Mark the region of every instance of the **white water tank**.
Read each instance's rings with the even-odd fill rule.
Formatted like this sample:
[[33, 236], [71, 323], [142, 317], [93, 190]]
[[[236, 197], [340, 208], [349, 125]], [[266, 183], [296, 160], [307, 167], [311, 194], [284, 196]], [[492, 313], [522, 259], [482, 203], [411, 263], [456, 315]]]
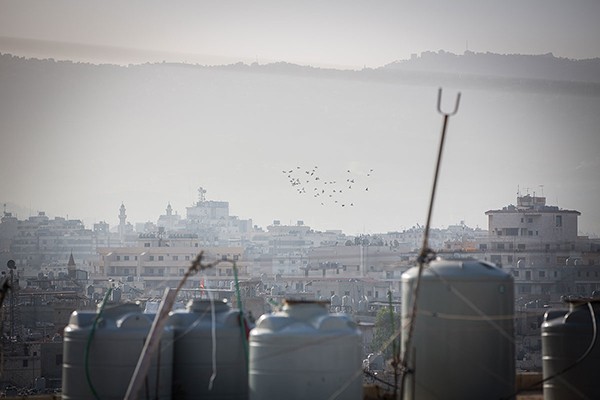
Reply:
[[174, 341], [173, 374], [173, 397], [181, 400], [196, 399], [248, 399], [248, 377], [246, 357], [244, 348], [246, 339], [245, 332], [240, 325], [240, 313], [222, 301], [214, 300], [215, 324], [216, 376], [210, 389], [209, 384], [213, 369], [212, 356], [213, 352], [212, 315], [211, 300], [197, 299], [190, 301], [185, 310], [178, 310], [171, 313], [170, 320], [175, 332]]
[[[141, 309], [137, 304], [127, 303], [104, 309], [94, 330], [93, 325], [98, 313], [90, 310], [72, 312], [68, 326], [64, 329], [62, 378], [62, 399], [66, 400], [99, 398], [105, 400], [121, 400], [125, 395], [155, 315], [141, 313]], [[147, 384], [140, 394], [140, 398], [171, 399], [172, 348], [173, 332], [169, 326], [163, 332], [158, 351], [152, 359], [147, 378]], [[89, 349], [86, 375], [86, 352], [89, 340]], [[94, 396], [93, 388], [98, 396]]]
[[480, 399], [503, 398], [515, 392], [514, 302], [513, 279], [511, 275], [489, 263], [472, 260], [446, 260], [436, 259], [423, 269], [419, 292], [415, 325], [409, 350], [405, 351], [419, 267], [411, 268], [402, 275], [402, 354], [407, 354], [410, 372], [406, 377], [404, 388], [404, 399]]
[[250, 352], [249, 387], [251, 400], [292, 399], [339, 399], [362, 400], [362, 360], [361, 333], [350, 317], [344, 314], [329, 314], [328, 309], [328, 302], [286, 300], [282, 311], [272, 314], [264, 314], [257, 322], [256, 326], [250, 333]]

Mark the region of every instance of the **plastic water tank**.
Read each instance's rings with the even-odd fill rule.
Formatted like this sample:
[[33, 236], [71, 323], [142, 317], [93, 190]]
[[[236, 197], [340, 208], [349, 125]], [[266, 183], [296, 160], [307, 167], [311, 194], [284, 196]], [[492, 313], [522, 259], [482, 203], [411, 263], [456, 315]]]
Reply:
[[251, 400], [292, 399], [362, 399], [362, 359], [361, 334], [355, 323], [346, 314], [330, 314], [327, 310], [328, 302], [308, 301], [293, 301], [287, 300], [280, 312], [263, 315], [257, 322], [256, 326], [250, 333], [250, 352], [249, 387]]
[[592, 299], [566, 299], [570, 309], [560, 310], [551, 310], [545, 313], [541, 334], [542, 342], [543, 378], [555, 377], [543, 383], [544, 399], [552, 400], [591, 399], [600, 399], [600, 382], [598, 378], [598, 371], [600, 367], [600, 339], [598, 332], [600, 328], [600, 299], [596, 298]]
[[[152, 323], [153, 315], [143, 313], [137, 304], [123, 304], [110, 308], [104, 309], [95, 329], [89, 348], [88, 363], [89, 377], [98, 397], [104, 400], [122, 399], [125, 395]], [[97, 313], [91, 311], [74, 311], [71, 315], [69, 323], [64, 331], [62, 379], [62, 400], [95, 398], [86, 377], [86, 366], [85, 353]], [[147, 377], [148, 383], [139, 398], [171, 399], [172, 348], [173, 332], [168, 326], [163, 332], [158, 352], [153, 358]]]
[[173, 398], [181, 399], [248, 399], [248, 376], [246, 358], [244, 347], [245, 335], [240, 327], [239, 310], [231, 309], [225, 302], [214, 300], [216, 349], [216, 377], [209, 391], [209, 382], [213, 372], [212, 353], [213, 349], [212, 330], [212, 313], [210, 300], [195, 299], [189, 302], [186, 309], [172, 312], [170, 316], [170, 322], [175, 330], [173, 368]]
[[335, 294], [334, 293], [331, 297], [330, 302], [332, 307], [338, 307], [342, 305], [341, 300], [339, 296]]
[[[423, 270], [417, 303], [417, 313], [411, 343], [407, 353], [409, 367], [412, 371], [406, 378], [404, 389], [404, 399], [479, 399], [500, 398], [511, 395], [515, 390], [514, 307], [513, 279], [511, 275], [491, 264], [472, 260], [446, 260], [436, 259]], [[414, 267], [402, 274], [402, 354], [405, 354], [406, 342], [414, 298], [418, 269]]]

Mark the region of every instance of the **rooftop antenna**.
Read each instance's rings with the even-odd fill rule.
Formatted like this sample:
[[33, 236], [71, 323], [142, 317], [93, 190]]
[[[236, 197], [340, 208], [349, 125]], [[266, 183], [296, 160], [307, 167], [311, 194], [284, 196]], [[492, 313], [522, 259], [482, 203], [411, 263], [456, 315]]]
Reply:
[[426, 224], [424, 231], [422, 247], [418, 259], [418, 271], [412, 303], [412, 309], [408, 324], [408, 332], [405, 339], [404, 352], [399, 360], [393, 360], [402, 363], [400, 386], [400, 393], [403, 398], [403, 388], [406, 377], [409, 372], [408, 363], [408, 353], [412, 339], [415, 323], [417, 311], [417, 301], [423, 269], [435, 256], [434, 252], [429, 248], [428, 239], [432, 214], [440, 168], [443, 149], [449, 117], [454, 115], [458, 112], [461, 94], [459, 91], [455, 101], [455, 106], [452, 112], [443, 112], [441, 106], [442, 92], [442, 88], [438, 89], [437, 111], [443, 116], [443, 123], [435, 171]]

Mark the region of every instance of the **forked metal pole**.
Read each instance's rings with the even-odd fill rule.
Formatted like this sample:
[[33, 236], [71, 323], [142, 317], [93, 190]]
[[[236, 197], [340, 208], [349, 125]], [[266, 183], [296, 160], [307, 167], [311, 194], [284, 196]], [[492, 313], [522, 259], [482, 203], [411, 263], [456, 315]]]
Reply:
[[417, 312], [417, 302], [422, 274], [425, 265], [428, 261], [431, 251], [428, 244], [428, 239], [436, 190], [447, 127], [449, 117], [457, 113], [460, 101], [460, 92], [458, 93], [453, 111], [449, 113], [443, 112], [441, 108], [442, 89], [440, 88], [438, 92], [437, 110], [444, 117], [435, 171], [426, 224], [424, 232], [422, 248], [418, 260], [418, 271], [412, 301], [412, 309], [409, 318], [407, 337], [404, 342], [404, 349], [401, 361], [403, 365], [399, 391], [402, 399], [404, 396], [404, 385], [407, 373], [414, 373], [408, 366], [408, 357], [412, 340]]

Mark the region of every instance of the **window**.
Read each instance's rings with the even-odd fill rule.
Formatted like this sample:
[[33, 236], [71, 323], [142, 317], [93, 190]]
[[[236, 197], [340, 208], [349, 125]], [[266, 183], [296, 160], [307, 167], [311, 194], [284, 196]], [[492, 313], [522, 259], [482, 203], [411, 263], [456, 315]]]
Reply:
[[190, 256], [185, 256], [185, 261], [189, 261], [190, 260]]
[[512, 255], [508, 255], [507, 258], [507, 262], [509, 263], [513, 263], [513, 257]]
[[479, 249], [484, 251], [487, 250], [487, 244], [480, 244], [479, 247]]
[[531, 286], [527, 284], [523, 285], [520, 285], [519, 288], [519, 292], [522, 293], [531, 293]]
[[144, 247], [150, 247], [150, 243], [149, 242], [145, 242], [147, 243], [144, 243]]
[[491, 255], [490, 258], [490, 260], [492, 263], [501, 264], [501, 255]]
[[149, 257], [149, 261], [154, 261], [154, 256], [152, 255], [150, 256]]
[[127, 261], [129, 261], [130, 260], [130, 256], [124, 256], [124, 260]]
[[343, 293], [347, 296], [351, 295], [350, 294], [350, 291], [346, 291]]
[[545, 271], [541, 270], [539, 271], [538, 272], [538, 276], [541, 278], [545, 278], [546, 276]]
[[512, 273], [513, 271], [513, 276], [515, 277], [519, 277], [520, 271], [518, 270], [513, 270]]
[[517, 247], [518, 250], [524, 250], [526, 249], [526, 245], [524, 244], [518, 244]]
[[116, 257], [117, 262], [118, 260], [119, 262], [121, 258], [118, 254]]
[[164, 256], [160, 255], [162, 256], [158, 256], [158, 260], [160, 261], [164, 261]]
[[28, 367], [28, 360], [23, 360], [22, 365], [24, 367]]
[[500, 250], [504, 250], [505, 248], [505, 247], [504, 243], [498, 243], [497, 245], [497, 249]]
[[178, 256], [173, 256], [173, 261], [178, 261]]
[[560, 215], [558, 215], [555, 217], [555, 221], [556, 227], [562, 227], [562, 216]]
[[530, 280], [531, 278], [531, 271], [525, 271], [525, 279]]
[[63, 363], [63, 354], [56, 354], [55, 357], [55, 365], [62, 365]]
[[527, 221], [529, 223], [533, 223], [533, 218], [528, 218]]

